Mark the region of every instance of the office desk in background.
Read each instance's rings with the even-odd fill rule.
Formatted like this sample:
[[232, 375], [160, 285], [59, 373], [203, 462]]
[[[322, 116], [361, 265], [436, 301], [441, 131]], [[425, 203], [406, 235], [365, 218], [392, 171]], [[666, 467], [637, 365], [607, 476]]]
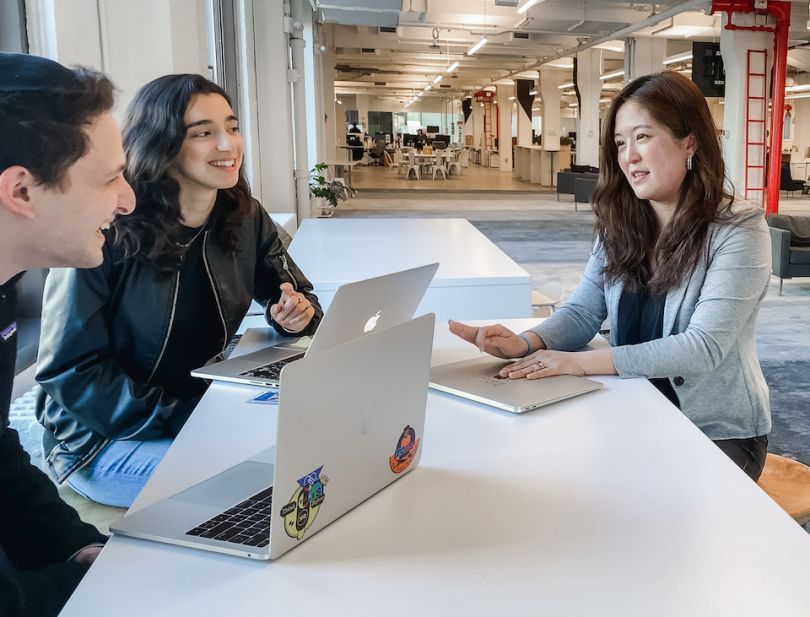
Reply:
[[481, 318], [519, 318], [531, 315], [531, 276], [465, 219], [307, 219], [300, 226], [290, 247], [290, 252], [298, 265], [313, 284], [322, 306], [327, 307], [341, 284], [439, 261], [440, 266], [417, 313], [435, 312], [438, 320]]
[[[512, 415], [436, 392], [429, 395], [421, 466], [276, 561], [267, 563], [113, 536], [61, 615], [65, 617], [86, 617], [94, 615], [151, 616], [288, 615], [320, 610], [331, 615], [430, 617], [516, 615], [631, 617], [746, 617], [806, 615], [810, 604], [810, 537], [646, 381], [608, 377], [603, 390], [522, 415]], [[246, 403], [261, 389], [217, 383], [211, 387], [133, 507], [140, 508], [226, 468], [274, 442], [277, 407]], [[476, 350], [454, 338], [439, 322], [434, 347], [433, 364], [474, 357]], [[504, 324], [519, 331], [537, 322], [513, 319]]]

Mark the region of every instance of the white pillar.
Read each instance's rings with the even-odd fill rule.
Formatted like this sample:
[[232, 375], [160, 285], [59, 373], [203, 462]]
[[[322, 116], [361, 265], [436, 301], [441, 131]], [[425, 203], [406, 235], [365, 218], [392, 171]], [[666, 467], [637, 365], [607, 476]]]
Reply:
[[[744, 198], [746, 183], [746, 95], [748, 50], [766, 50], [767, 66], [765, 71], [768, 75], [763, 85], [762, 78], [752, 78], [751, 84], [754, 95], [764, 86], [765, 97], [769, 98], [770, 71], [773, 65], [773, 34], [765, 32], [726, 30], [727, 18], [723, 13], [720, 43], [725, 71], [725, 99], [723, 125], [723, 149], [727, 177], [733, 186], [737, 196]], [[766, 130], [766, 125], [752, 123], [749, 141], [768, 142], [764, 133], [760, 133], [758, 129]], [[765, 187], [764, 170], [752, 170], [749, 176], [749, 186]], [[764, 165], [764, 153], [761, 149], [751, 147], [749, 151], [749, 164]], [[740, 25], [755, 25], [754, 15], [734, 13], [734, 23]], [[769, 100], [761, 101], [751, 101], [751, 115], [765, 117], [760, 106], [767, 106]], [[763, 204], [764, 196], [762, 191], [749, 193], [749, 198]], [[773, 159], [779, 161], [780, 152]]]
[[512, 102], [508, 98], [514, 96], [514, 86], [510, 85], [498, 85], [496, 95], [498, 103], [498, 150], [500, 166], [500, 171], [512, 171]]
[[652, 37], [625, 38], [625, 69], [624, 82], [627, 83], [633, 79], [641, 76], [663, 71], [664, 69], [663, 61], [666, 56], [666, 39], [659, 39]]
[[369, 132], [368, 120], [369, 104], [369, 96], [365, 94], [356, 94], [356, 101], [358, 113], [358, 120], [364, 134], [368, 134], [372, 137]]
[[599, 166], [599, 99], [601, 95], [602, 82], [599, 78], [601, 71], [601, 51], [596, 49], [589, 49], [577, 54], [577, 61], [576, 78], [580, 104], [578, 111], [576, 147], [576, 164], [581, 165]]
[[534, 80], [516, 80], [515, 94], [517, 103], [517, 145], [522, 146], [530, 146], [532, 135], [532, 108], [535, 96], [528, 93], [534, 91]]
[[[321, 126], [322, 130], [319, 136], [319, 161], [330, 160], [344, 158], [338, 155], [336, 150], [337, 140], [337, 125], [343, 126], [343, 121], [337, 117], [343, 107], [335, 102], [335, 91], [334, 84], [336, 75], [333, 25], [322, 25], [321, 29], [322, 43], [327, 49], [319, 54], [320, 62], [320, 86], [322, 93], [322, 102], [323, 113]], [[341, 150], [342, 154], [347, 151]]]
[[476, 148], [483, 148], [485, 144], [483, 144], [484, 128], [484, 117], [485, 115], [483, 103], [477, 102], [473, 98], [472, 102], [473, 116], [473, 146]]
[[540, 90], [543, 99], [542, 148], [547, 151], [560, 151], [560, 108], [561, 92], [558, 86], [564, 83], [565, 75], [558, 71], [541, 67]]

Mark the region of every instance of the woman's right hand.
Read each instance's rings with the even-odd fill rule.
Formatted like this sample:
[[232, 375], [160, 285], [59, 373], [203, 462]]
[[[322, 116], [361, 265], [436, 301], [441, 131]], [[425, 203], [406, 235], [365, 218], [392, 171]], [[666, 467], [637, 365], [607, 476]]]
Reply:
[[478, 327], [470, 326], [450, 319], [449, 324], [450, 331], [464, 340], [477, 346], [479, 350], [499, 358], [509, 359], [522, 357], [528, 354], [529, 350], [527, 341], [500, 324]]

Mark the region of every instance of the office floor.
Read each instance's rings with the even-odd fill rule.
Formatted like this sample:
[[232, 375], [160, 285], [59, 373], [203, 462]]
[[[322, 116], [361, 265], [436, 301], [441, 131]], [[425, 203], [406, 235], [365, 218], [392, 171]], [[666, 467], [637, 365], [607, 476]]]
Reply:
[[354, 166], [352, 174], [352, 185], [359, 190], [411, 191], [484, 191], [535, 192], [538, 186], [513, 178], [512, 172], [470, 164], [460, 176], [453, 174], [446, 180], [439, 179], [434, 180], [424, 175], [421, 180], [405, 180], [387, 167], [379, 166]]

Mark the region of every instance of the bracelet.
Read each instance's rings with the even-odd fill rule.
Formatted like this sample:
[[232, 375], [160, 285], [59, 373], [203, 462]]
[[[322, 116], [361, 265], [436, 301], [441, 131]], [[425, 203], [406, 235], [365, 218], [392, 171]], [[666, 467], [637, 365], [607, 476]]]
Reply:
[[517, 335], [517, 336], [524, 340], [527, 344], [527, 352], [523, 355], [529, 355], [532, 351], [532, 345], [528, 337], [525, 333], [521, 333]]

